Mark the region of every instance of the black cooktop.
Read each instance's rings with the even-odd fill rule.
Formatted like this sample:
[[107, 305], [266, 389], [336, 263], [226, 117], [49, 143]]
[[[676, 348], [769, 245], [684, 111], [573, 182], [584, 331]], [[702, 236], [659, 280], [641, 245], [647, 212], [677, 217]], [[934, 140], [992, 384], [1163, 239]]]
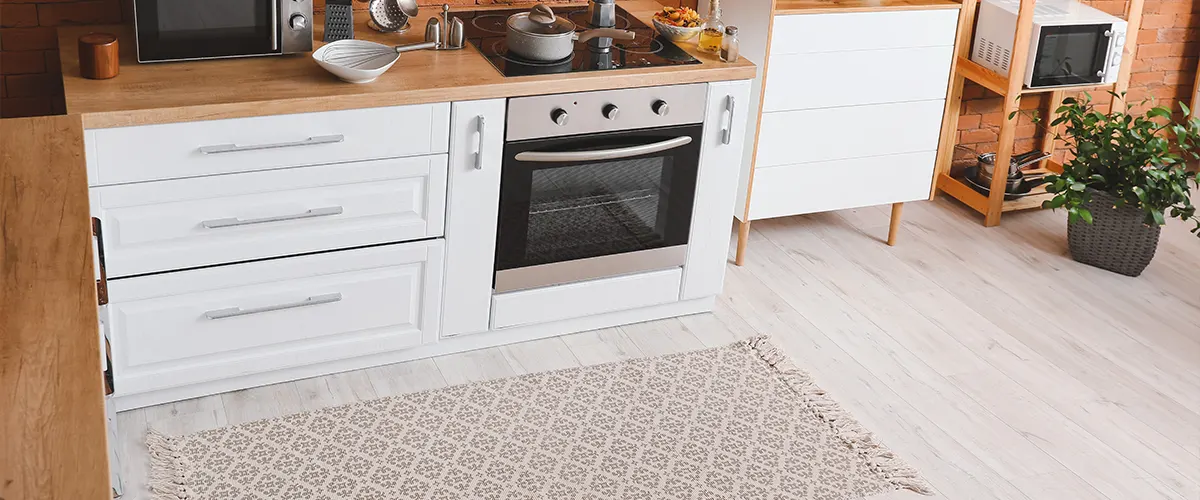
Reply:
[[[657, 35], [654, 29], [632, 16], [618, 5], [616, 28], [633, 31], [636, 35], [635, 40], [629, 41], [621, 40], [613, 41], [611, 48], [597, 48], [596, 40], [586, 43], [576, 42], [573, 56], [556, 62], [544, 62], [530, 61], [508, 53], [505, 40], [507, 17], [528, 10], [494, 10], [453, 13], [464, 21], [466, 38], [473, 45], [505, 76], [521, 76], [543, 74], [694, 64], [701, 62], [668, 40]], [[566, 16], [577, 25], [577, 30], [585, 30], [588, 26], [587, 7], [564, 7], [555, 10], [557, 14]]]

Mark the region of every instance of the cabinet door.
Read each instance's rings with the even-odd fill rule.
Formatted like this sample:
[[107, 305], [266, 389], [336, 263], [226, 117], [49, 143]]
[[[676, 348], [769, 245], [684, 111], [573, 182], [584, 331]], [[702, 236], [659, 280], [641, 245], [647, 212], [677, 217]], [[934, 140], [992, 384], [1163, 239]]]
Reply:
[[739, 176], [742, 168], [745, 127], [749, 126], [749, 109], [750, 81], [715, 82], [709, 85], [697, 188], [681, 295], [684, 300], [719, 294], [722, 287]]
[[487, 331], [490, 317], [497, 221], [506, 101], [502, 99], [480, 100], [452, 104], [447, 207], [445, 232], [447, 257], [442, 335], [449, 336]]

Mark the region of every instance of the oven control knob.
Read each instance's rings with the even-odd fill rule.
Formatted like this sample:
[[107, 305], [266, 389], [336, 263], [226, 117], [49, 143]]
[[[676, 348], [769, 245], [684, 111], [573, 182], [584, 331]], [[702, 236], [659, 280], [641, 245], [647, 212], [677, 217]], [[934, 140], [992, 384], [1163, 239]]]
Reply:
[[604, 117], [610, 120], [616, 120], [619, 114], [619, 109], [616, 105], [612, 104], [608, 104], [602, 109], [602, 113]]
[[553, 122], [560, 126], [565, 126], [569, 120], [569, 116], [566, 110], [561, 108], [557, 108], [552, 111], [550, 115]]
[[668, 105], [666, 101], [660, 100], [656, 100], [652, 105], [652, 110], [656, 115], [661, 116], [667, 116], [670, 110]]
[[302, 30], [308, 27], [308, 21], [306, 17], [302, 14], [294, 14], [289, 20], [289, 25], [292, 30]]

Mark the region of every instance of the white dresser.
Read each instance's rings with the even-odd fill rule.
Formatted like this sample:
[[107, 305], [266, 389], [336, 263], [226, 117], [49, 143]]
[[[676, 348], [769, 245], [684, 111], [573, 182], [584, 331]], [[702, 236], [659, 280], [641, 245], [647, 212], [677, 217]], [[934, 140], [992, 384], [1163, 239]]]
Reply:
[[743, 225], [739, 250], [739, 263], [751, 220], [929, 199], [959, 12], [954, 3], [933, 4], [929, 9], [860, 11], [782, 10], [786, 3], [752, 0], [725, 6], [727, 23], [753, 26], [769, 36], [750, 37], [745, 44], [746, 56], [764, 61], [756, 88], [761, 114], [757, 129], [746, 139], [757, 147], [747, 149], [736, 216]]

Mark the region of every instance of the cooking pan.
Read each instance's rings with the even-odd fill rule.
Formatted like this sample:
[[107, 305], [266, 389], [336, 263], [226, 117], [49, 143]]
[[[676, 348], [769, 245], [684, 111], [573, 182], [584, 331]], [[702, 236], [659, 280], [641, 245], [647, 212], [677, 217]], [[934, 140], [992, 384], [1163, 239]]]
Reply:
[[577, 32], [575, 23], [566, 18], [555, 16], [550, 8], [542, 4], [537, 4], [531, 11], [514, 14], [507, 19], [506, 43], [509, 51], [517, 56], [534, 61], [560, 61], [573, 55], [575, 42], [601, 37], [625, 40], [632, 40], [636, 37], [633, 31], [605, 28]]

